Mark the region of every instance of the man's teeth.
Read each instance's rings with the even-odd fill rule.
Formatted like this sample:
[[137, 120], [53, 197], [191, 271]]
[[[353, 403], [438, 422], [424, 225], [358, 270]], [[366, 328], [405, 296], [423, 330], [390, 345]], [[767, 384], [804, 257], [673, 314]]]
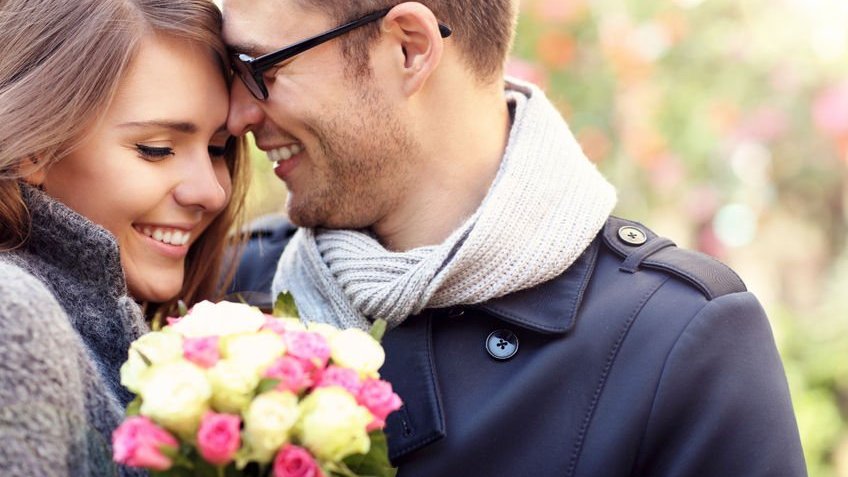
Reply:
[[285, 161], [298, 154], [303, 151], [303, 147], [299, 144], [293, 144], [291, 145], [282, 147], [268, 151], [267, 152], [268, 159], [272, 162]]
[[190, 241], [191, 233], [173, 229], [155, 227], [145, 226], [141, 231], [142, 233], [155, 240], [166, 244], [180, 246], [186, 245]]

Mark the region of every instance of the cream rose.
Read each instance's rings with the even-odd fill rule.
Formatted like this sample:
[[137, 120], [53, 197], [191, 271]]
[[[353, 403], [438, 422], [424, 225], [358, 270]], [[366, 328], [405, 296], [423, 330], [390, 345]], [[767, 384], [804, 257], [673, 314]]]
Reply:
[[177, 334], [165, 332], [152, 332], [138, 338], [130, 347], [128, 354], [128, 359], [122, 366], [120, 370], [121, 384], [134, 393], [138, 394], [143, 384], [148, 369], [151, 365], [164, 363], [182, 359], [183, 353], [182, 338]]
[[176, 323], [164, 328], [181, 334], [186, 337], [194, 337], [221, 336], [258, 331], [265, 322], [265, 316], [259, 309], [245, 304], [226, 302], [214, 303], [206, 301], [195, 304], [189, 314], [182, 318]]
[[287, 391], [271, 391], [258, 395], [252, 402], [244, 415], [244, 430], [243, 437], [250, 450], [249, 460], [254, 460], [264, 464], [271, 462], [278, 449], [289, 440], [290, 431], [297, 421], [299, 416], [298, 398], [292, 393]]
[[294, 430], [304, 447], [308, 448], [319, 460], [330, 461], [340, 461], [350, 455], [367, 453], [370, 448], [370, 442], [366, 428], [373, 418], [368, 410], [358, 405], [355, 399], [350, 393], [339, 387], [318, 388], [301, 401], [301, 416]]
[[140, 410], [141, 415], [149, 417], [159, 424], [187, 439], [193, 437], [203, 415], [209, 408], [209, 402], [213, 391], [207, 379], [205, 370], [187, 361], [181, 360], [154, 365], [149, 369], [139, 394], [143, 400]]
[[339, 366], [353, 369], [358, 372], [363, 379], [380, 377], [378, 371], [385, 361], [385, 352], [378, 342], [366, 332], [355, 328], [350, 328], [332, 335], [329, 339], [332, 361]]

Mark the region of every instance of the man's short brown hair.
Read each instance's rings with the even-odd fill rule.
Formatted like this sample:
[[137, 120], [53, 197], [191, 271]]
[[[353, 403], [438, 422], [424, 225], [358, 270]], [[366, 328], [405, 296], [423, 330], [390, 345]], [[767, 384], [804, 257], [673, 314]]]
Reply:
[[[451, 37], [461, 51], [470, 70], [482, 81], [494, 80], [502, 71], [505, 60], [512, 43], [517, 12], [514, 0], [417, 0], [432, 11], [439, 21], [449, 26], [453, 32]], [[340, 24], [381, 9], [392, 7], [402, 2], [395, 0], [298, 0], [303, 7], [323, 12]], [[378, 37], [379, 27], [375, 24], [350, 33], [343, 37], [341, 45], [343, 54], [349, 61], [349, 67], [358, 74], [368, 74], [369, 42]]]

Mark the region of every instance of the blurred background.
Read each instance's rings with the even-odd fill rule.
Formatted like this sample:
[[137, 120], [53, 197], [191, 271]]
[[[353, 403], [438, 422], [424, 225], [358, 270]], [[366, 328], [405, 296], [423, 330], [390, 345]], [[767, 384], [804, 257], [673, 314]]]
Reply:
[[[848, 0], [522, 0], [519, 27], [510, 73], [541, 85], [563, 113], [589, 156], [619, 189], [618, 215], [642, 222], [681, 245], [708, 253], [731, 265], [761, 300], [769, 315], [787, 371], [811, 477], [848, 477], [848, 158]], [[284, 191], [263, 155], [255, 158], [256, 172], [249, 202], [251, 216], [283, 209]]]

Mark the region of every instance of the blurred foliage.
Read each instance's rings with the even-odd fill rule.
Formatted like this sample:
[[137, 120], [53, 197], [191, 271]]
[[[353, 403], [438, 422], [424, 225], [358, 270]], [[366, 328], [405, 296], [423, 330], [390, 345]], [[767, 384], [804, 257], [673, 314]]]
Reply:
[[677, 242], [721, 258], [736, 269], [762, 301], [769, 314], [788, 375], [811, 476], [848, 476], [848, 253], [846, 249], [846, 214], [848, 199], [848, 3], [844, 0], [546, 0], [524, 0], [510, 73], [542, 85], [562, 111], [589, 156], [619, 188], [620, 202], [616, 214], [642, 220]]
[[[848, 477], [848, 251], [846, 245], [848, 202], [848, 0], [523, 0], [510, 73], [541, 85], [562, 111], [589, 156], [620, 190], [617, 214], [642, 221], [683, 246], [698, 249], [724, 260], [736, 269], [769, 312], [788, 375], [811, 477]], [[249, 204], [253, 215], [283, 208], [284, 190], [263, 155], [256, 155], [257, 170]]]

